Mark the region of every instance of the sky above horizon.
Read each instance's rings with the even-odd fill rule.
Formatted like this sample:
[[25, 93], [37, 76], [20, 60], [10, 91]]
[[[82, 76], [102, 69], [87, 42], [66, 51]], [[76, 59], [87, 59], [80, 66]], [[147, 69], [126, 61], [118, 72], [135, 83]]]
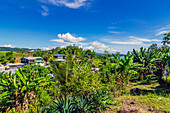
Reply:
[[40, 48], [46, 50], [56, 47], [63, 47], [75, 44], [85, 49], [89, 49], [94, 50], [99, 53], [103, 52], [105, 50], [110, 51], [110, 53], [120, 52], [125, 53], [128, 51], [132, 51], [133, 48], [138, 50], [141, 46], [145, 47], [149, 47], [151, 44], [155, 43], [161, 46], [161, 42], [164, 34], [170, 31], [170, 6], [169, 8], [170, 0], [0, 0], [0, 47], [13, 47]]

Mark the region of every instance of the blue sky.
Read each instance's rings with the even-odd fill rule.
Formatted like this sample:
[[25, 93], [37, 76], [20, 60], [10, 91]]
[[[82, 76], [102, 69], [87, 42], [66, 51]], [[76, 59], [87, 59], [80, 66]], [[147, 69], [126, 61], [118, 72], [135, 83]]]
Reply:
[[35, 48], [50, 49], [56, 47], [66, 47], [64, 46], [75, 44], [85, 49], [89, 49], [94, 50], [97, 52], [102, 52], [105, 50], [112, 52], [118, 52], [125, 53], [132, 50], [133, 48], [138, 49], [142, 46], [147, 47], [153, 43], [160, 45], [162, 40], [163, 34], [170, 31], [170, 6], [169, 8], [170, 0], [0, 0], [0, 46], [7, 47], [22, 47]]

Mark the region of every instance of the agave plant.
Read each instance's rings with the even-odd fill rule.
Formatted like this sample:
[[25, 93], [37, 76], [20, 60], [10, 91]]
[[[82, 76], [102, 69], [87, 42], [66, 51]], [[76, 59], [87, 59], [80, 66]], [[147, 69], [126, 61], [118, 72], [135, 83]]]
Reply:
[[67, 97], [66, 94], [63, 98], [63, 96], [61, 96], [56, 100], [58, 101], [53, 101], [53, 103], [46, 108], [46, 112], [53, 113], [71, 113], [75, 111], [76, 105], [75, 100], [74, 102], [74, 97], [70, 96]]
[[100, 106], [98, 103], [98, 102], [97, 98], [92, 97], [94, 96], [87, 95], [87, 97], [84, 93], [83, 95], [77, 98], [76, 101], [76, 112], [79, 113], [90, 113], [97, 112], [99, 110], [99, 106]]

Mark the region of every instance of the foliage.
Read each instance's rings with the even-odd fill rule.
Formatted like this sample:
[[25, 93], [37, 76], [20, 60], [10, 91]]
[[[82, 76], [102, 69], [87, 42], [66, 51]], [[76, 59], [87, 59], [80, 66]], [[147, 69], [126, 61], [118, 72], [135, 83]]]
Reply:
[[103, 89], [102, 82], [101, 84], [100, 79], [98, 73], [95, 73], [91, 71], [91, 67], [89, 62], [88, 62], [84, 64], [80, 64], [79, 66], [79, 64], [75, 62], [74, 66], [73, 67], [72, 75], [70, 75], [70, 78], [69, 78], [71, 82], [69, 82], [66, 84], [66, 88], [68, 92], [73, 92], [75, 94], [82, 94], [84, 92], [88, 93], [97, 92], [97, 90]]
[[59, 98], [46, 108], [46, 111], [52, 113], [88, 113], [99, 112], [99, 108], [103, 107], [103, 103], [100, 102], [104, 100], [101, 100], [100, 96], [96, 97], [98, 95], [88, 95], [82, 94], [84, 95], [76, 97], [72, 96], [60, 96]]
[[[22, 71], [22, 68], [14, 72], [16, 72], [13, 76], [10, 72], [9, 74], [7, 73], [3, 74], [0, 78], [0, 100], [2, 108], [0, 108], [4, 110], [8, 108], [13, 108], [13, 107], [17, 108], [17, 111], [24, 110], [28, 110], [29, 106], [29, 104], [32, 105], [32, 100], [34, 99], [36, 100], [38, 96], [37, 91], [40, 90], [41, 87], [45, 87], [52, 83], [52, 77], [50, 76], [45, 76], [44, 72], [42, 75], [40, 72], [38, 72], [36, 68], [32, 68], [32, 69], [28, 71]], [[24, 70], [25, 68], [25, 67], [23, 68]], [[48, 74], [47, 72], [46, 74]]]
[[133, 50], [134, 60], [134, 62], [139, 62], [137, 63], [141, 64], [142, 67], [141, 68], [137, 68], [139, 69], [139, 73], [142, 75], [138, 77], [140, 78], [138, 79], [147, 79], [149, 80], [150, 75], [154, 74], [154, 71], [158, 70], [157, 69], [155, 62], [158, 60], [156, 56], [158, 55], [157, 51], [156, 53], [155, 50], [150, 50], [150, 48], [148, 49], [141, 47], [140, 50], [140, 51]]
[[[31, 54], [36, 57], [43, 57], [44, 62], [49, 62], [50, 68], [48, 69], [39, 65], [27, 65], [15, 71], [15, 74], [0, 72], [0, 110], [3, 112], [28, 112], [28, 110], [31, 112], [60, 112], [71, 113], [76, 112], [80, 113], [95, 112], [100, 112], [108, 110], [110, 105], [115, 105], [114, 97], [120, 96], [129, 93], [128, 87], [129, 89], [130, 82], [134, 81], [138, 84], [146, 84], [149, 86], [153, 82], [152, 78], [159, 82], [164, 88], [169, 85], [170, 59], [170, 50], [168, 46], [169, 42], [170, 33], [166, 33], [164, 38], [162, 47], [158, 47], [157, 44], [152, 44], [148, 49], [141, 47], [139, 51], [134, 49], [133, 52], [129, 52], [122, 58], [120, 53], [111, 54], [107, 51], [103, 54], [97, 54], [93, 51], [89, 50], [84, 50], [74, 45], [63, 48], [57, 47], [49, 51], [45, 51], [38, 49]], [[14, 52], [10, 51], [0, 56], [0, 60], [2, 64], [6, 64], [8, 62], [14, 63], [16, 59], [14, 56]], [[67, 56], [64, 62], [57, 62], [53, 57], [54, 54], [64, 54]], [[19, 54], [27, 52], [23, 49], [17, 49]], [[155, 92], [158, 96], [161, 89], [155, 89]], [[164, 93], [165, 95], [168, 94], [168, 88]], [[145, 90], [139, 90], [142, 91], [146, 94]]]
[[71, 113], [75, 111], [76, 107], [76, 103], [74, 101], [74, 97], [71, 96], [67, 97], [66, 98], [66, 94], [64, 97], [57, 98], [57, 101], [55, 101], [50, 105], [48, 106], [46, 110], [48, 111], [46, 112], [53, 113]]
[[162, 40], [163, 45], [170, 44], [170, 32], [163, 35], [166, 37], [163, 37], [163, 42]]

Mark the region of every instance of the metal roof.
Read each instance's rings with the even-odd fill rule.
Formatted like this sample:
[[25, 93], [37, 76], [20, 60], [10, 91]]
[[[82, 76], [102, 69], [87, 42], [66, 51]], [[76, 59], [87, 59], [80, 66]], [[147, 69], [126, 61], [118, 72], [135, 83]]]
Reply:
[[24, 57], [24, 58], [29, 60], [34, 59], [34, 60], [37, 59], [42, 59], [42, 57]]
[[65, 62], [67, 60], [61, 59], [55, 59], [55, 61], [61, 62]]
[[62, 56], [66, 57], [68, 55], [60, 54], [55, 54], [54, 56], [62, 57]]
[[15, 63], [11, 64], [6, 64], [9, 66], [22, 65], [26, 65], [23, 63]]

